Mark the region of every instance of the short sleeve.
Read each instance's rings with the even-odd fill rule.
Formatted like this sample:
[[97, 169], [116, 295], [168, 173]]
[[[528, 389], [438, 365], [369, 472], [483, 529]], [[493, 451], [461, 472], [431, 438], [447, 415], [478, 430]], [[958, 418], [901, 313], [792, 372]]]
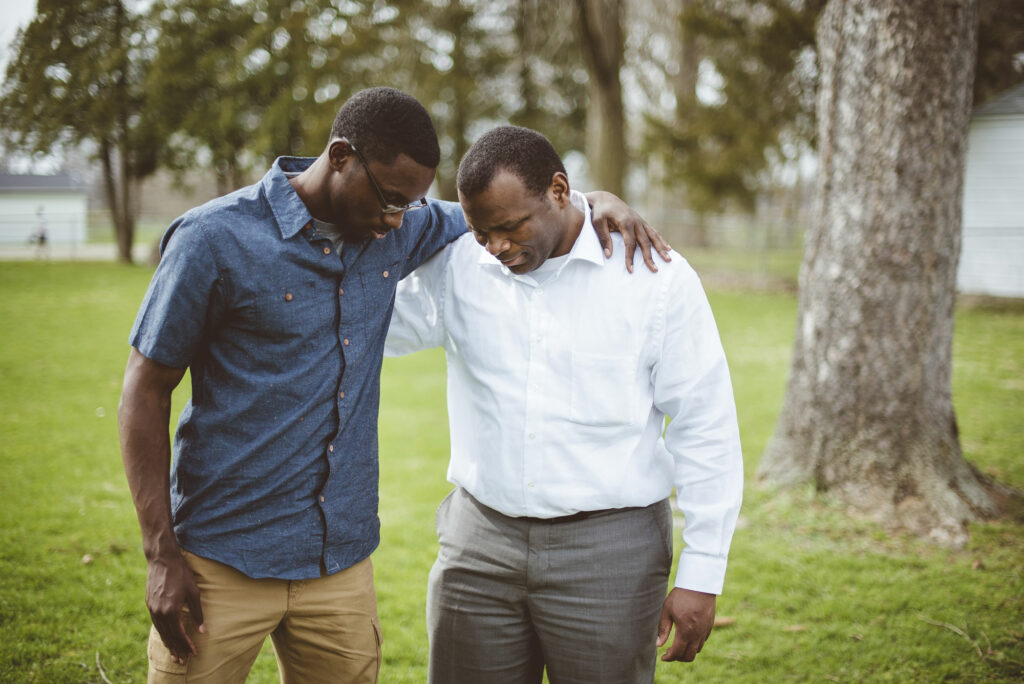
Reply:
[[406, 261], [402, 273], [403, 279], [443, 247], [465, 234], [468, 229], [460, 203], [428, 199], [427, 208], [406, 212], [400, 232], [401, 237], [412, 241], [408, 247]]
[[161, 260], [147, 290], [130, 335], [129, 343], [149, 359], [171, 367], [184, 368], [190, 365], [208, 326], [219, 308], [222, 283], [214, 256], [211, 251], [200, 220], [185, 215], [170, 226], [163, 240]]

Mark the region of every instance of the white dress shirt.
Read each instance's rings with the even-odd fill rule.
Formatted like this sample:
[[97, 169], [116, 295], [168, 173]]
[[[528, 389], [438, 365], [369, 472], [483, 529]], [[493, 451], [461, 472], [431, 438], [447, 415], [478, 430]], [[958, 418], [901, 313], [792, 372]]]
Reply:
[[613, 234], [614, 256], [606, 260], [592, 225], [586, 199], [574, 191], [571, 201], [585, 213], [584, 227], [566, 259], [540, 284], [529, 274], [515, 275], [467, 234], [453, 242], [399, 284], [385, 352], [394, 356], [441, 345], [447, 352], [451, 456], [447, 478], [487, 506], [509, 516], [556, 517], [583, 511], [650, 505], [669, 496], [674, 485], [686, 522], [676, 587], [721, 594], [728, 553], [742, 497], [742, 456], [730, 377], [714, 319], [697, 274], [678, 253], [651, 274], [637, 254], [632, 275], [625, 268], [621, 236]]

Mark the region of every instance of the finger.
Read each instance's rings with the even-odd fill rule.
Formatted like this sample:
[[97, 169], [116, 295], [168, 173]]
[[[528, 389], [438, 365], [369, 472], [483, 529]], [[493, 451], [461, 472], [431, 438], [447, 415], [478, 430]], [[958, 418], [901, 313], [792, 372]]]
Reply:
[[656, 647], [659, 648], [665, 644], [669, 636], [673, 624], [667, 610], [663, 609], [659, 622], [658, 629], [658, 634], [656, 643]]
[[643, 260], [650, 271], [656, 273], [658, 269], [654, 262], [653, 257], [651, 253], [652, 249], [652, 243], [647, 233], [646, 224], [642, 224], [644, 229], [638, 230], [636, 236]]
[[679, 631], [677, 628], [675, 639], [670, 647], [661, 658], [664, 661], [675, 661], [684, 659], [685, 653], [689, 643], [685, 639], [680, 637]]
[[193, 624], [195, 624], [198, 632], [202, 633], [206, 632], [200, 598], [199, 589], [194, 590], [196, 591], [188, 593], [187, 602], [192, 618]]
[[179, 619], [178, 628], [180, 630], [180, 634], [184, 641], [187, 645], [187, 649], [185, 651], [185, 655], [194, 655], [198, 653], [193, 642], [186, 632], [183, 620]]
[[627, 233], [620, 230], [619, 232], [623, 239], [625, 251], [625, 257], [627, 272], [632, 273], [633, 271], [633, 261], [637, 245], [637, 241], [634, 234]]
[[612, 254], [612, 241], [610, 236], [610, 232], [607, 220], [604, 217], [596, 218], [591, 219], [606, 258], [609, 258]]
[[672, 248], [662, 235], [645, 223], [644, 228], [654, 247], [661, 257], [666, 262], [671, 262], [671, 257], [670, 252]]
[[170, 653], [175, 662], [183, 662], [184, 657], [190, 652], [190, 646], [180, 621], [180, 615], [168, 616], [161, 616], [153, 615], [153, 623], [163, 643]]
[[690, 662], [694, 661], [697, 655], [702, 648], [703, 642], [690, 641], [681, 659], [685, 662]]

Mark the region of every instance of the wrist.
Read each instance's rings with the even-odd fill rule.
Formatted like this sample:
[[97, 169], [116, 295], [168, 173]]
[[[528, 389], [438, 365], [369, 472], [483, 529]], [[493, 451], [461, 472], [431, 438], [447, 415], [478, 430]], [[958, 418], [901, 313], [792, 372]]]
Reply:
[[181, 558], [181, 550], [176, 538], [172, 532], [156, 535], [144, 541], [143, 546], [144, 555], [148, 563], [159, 562]]

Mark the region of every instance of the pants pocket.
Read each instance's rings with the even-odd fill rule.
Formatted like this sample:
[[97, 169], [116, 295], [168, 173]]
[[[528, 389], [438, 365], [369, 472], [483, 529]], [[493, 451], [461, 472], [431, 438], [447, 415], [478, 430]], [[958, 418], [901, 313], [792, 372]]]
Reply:
[[376, 646], [376, 651], [377, 661], [376, 670], [374, 678], [374, 682], [378, 681], [382, 658], [382, 647], [383, 641], [382, 630], [378, 619], [374, 618], [371, 618], [371, 623], [374, 634]]
[[180, 664], [172, 660], [170, 651], [164, 644], [155, 627], [151, 626], [147, 649], [147, 653], [150, 669], [149, 682], [182, 681], [188, 670], [188, 664]]

